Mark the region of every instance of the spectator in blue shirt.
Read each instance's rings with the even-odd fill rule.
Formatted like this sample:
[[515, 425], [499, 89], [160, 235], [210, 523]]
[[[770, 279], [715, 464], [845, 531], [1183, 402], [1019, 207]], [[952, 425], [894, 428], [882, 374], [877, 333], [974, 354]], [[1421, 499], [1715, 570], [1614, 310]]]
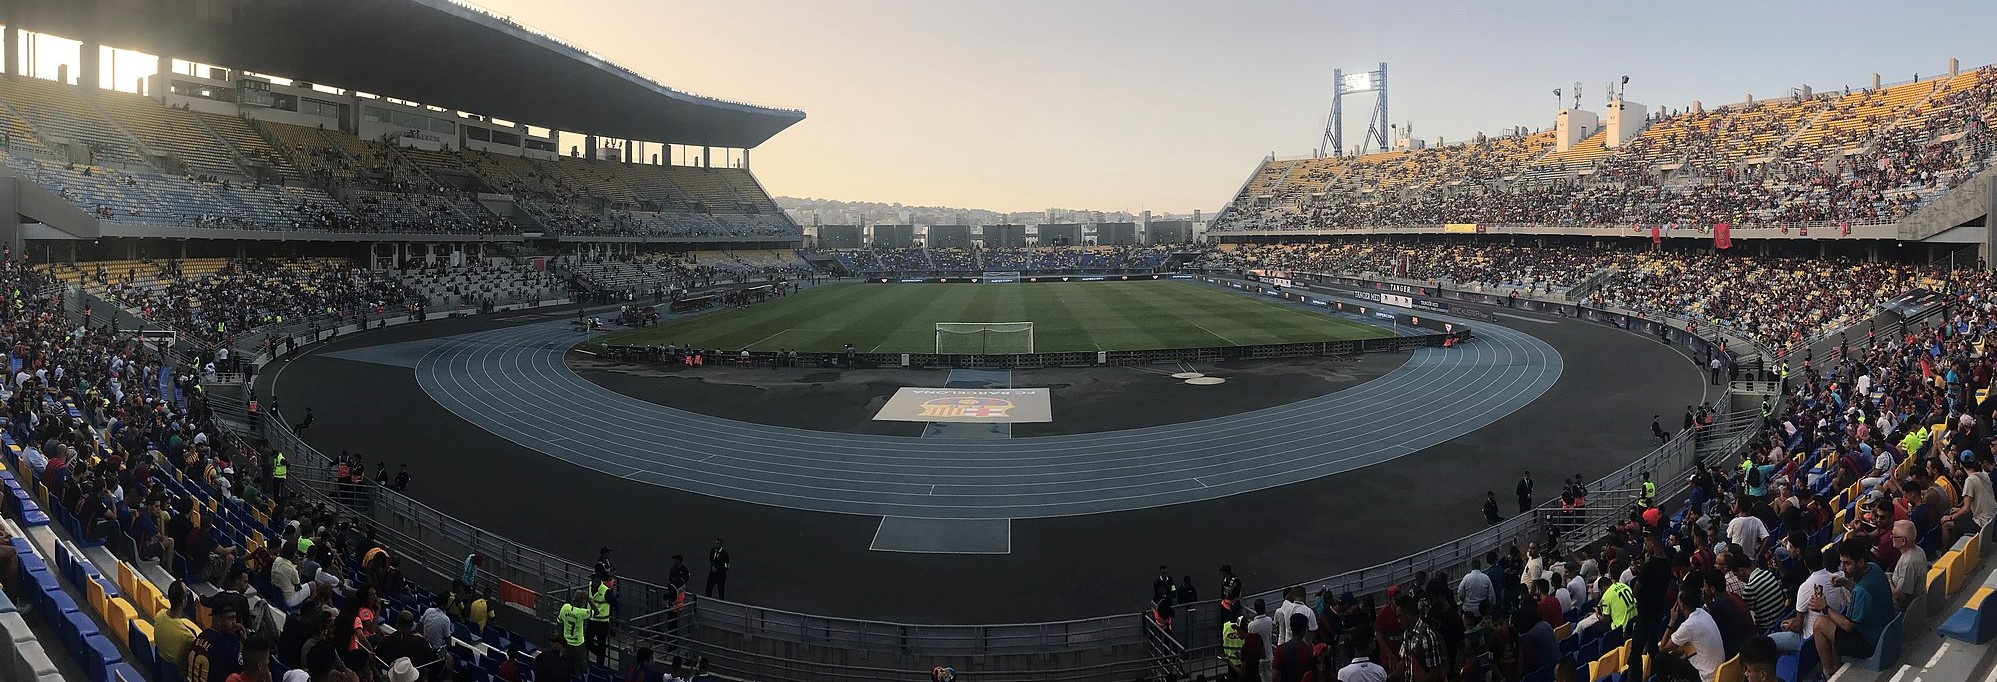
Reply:
[[1833, 675], [1842, 664], [1842, 657], [1870, 657], [1886, 628], [1895, 616], [1891, 591], [1883, 569], [1873, 562], [1874, 549], [1872, 541], [1864, 539], [1850, 539], [1840, 544], [1838, 550], [1843, 576], [1833, 579], [1833, 585], [1852, 589], [1851, 601], [1845, 613], [1841, 614], [1829, 609], [1821, 592], [1811, 597], [1807, 607], [1819, 613], [1835, 627], [1827, 628], [1819, 626], [1815, 631], [1815, 641], [1826, 676]]

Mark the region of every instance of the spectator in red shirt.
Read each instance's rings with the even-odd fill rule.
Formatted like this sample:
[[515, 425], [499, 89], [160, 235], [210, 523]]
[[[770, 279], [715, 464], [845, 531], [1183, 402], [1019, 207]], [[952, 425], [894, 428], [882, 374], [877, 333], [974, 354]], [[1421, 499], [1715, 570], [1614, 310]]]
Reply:
[[1565, 622], [1564, 614], [1558, 599], [1551, 594], [1550, 583], [1544, 578], [1534, 581], [1532, 588], [1532, 593], [1536, 600], [1537, 609], [1543, 621], [1549, 623], [1558, 623]]

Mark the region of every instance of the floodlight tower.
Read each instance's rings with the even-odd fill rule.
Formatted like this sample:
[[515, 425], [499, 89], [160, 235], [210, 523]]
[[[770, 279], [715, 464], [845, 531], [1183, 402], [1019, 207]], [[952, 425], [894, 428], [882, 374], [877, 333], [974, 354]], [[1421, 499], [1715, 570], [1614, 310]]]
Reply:
[[1321, 153], [1340, 156], [1345, 153], [1342, 143], [1342, 99], [1344, 95], [1368, 92], [1376, 93], [1375, 107], [1364, 139], [1361, 144], [1362, 149], [1369, 144], [1376, 145], [1379, 151], [1388, 151], [1390, 126], [1388, 119], [1387, 64], [1381, 61], [1376, 70], [1351, 74], [1347, 74], [1341, 69], [1333, 69], [1334, 95], [1326, 127], [1321, 140]]

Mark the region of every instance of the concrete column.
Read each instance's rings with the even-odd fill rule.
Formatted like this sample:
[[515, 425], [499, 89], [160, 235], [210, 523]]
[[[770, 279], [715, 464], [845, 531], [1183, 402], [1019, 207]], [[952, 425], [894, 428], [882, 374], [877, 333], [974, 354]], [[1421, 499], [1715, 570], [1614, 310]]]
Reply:
[[702, 146], [702, 167], [711, 168], [711, 156], [712, 148], [707, 146]]
[[629, 164], [634, 163], [633, 158], [637, 153], [637, 146], [636, 141], [628, 138], [625, 141], [623, 159], [624, 163]]
[[[1985, 213], [1985, 236], [1978, 254], [1987, 270], [1997, 263], [1997, 225], [1991, 224], [1997, 221], [1997, 173], [1984, 172], [1980, 181], [1986, 183], [1985, 194], [1986, 200], [1983, 209]], [[1966, 187], [1958, 189], [1969, 189]]]
[[[21, 75], [21, 67], [19, 60], [22, 37], [21, 31], [14, 25], [11, 17], [8, 17], [4, 38], [5, 43], [4, 72], [11, 75]], [[14, 10], [9, 10], [10, 15]]]
[[585, 158], [592, 159], [597, 158], [597, 148], [598, 140], [596, 136], [592, 135], [585, 136], [584, 153]]
[[745, 171], [749, 169], [750, 165], [749, 160], [749, 154], [750, 150], [747, 148], [741, 149], [741, 161], [742, 167]]
[[169, 55], [161, 54], [156, 59], [156, 75], [154, 82], [153, 91], [148, 93], [154, 99], [164, 103], [171, 88], [172, 64], [172, 59]]
[[86, 90], [100, 89], [100, 46], [93, 42], [86, 41], [79, 46], [79, 85]]

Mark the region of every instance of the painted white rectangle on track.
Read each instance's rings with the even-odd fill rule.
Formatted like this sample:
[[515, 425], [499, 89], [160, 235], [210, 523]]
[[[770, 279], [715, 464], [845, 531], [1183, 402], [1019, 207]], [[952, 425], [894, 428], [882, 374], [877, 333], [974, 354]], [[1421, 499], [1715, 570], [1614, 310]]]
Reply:
[[982, 389], [901, 387], [872, 419], [880, 421], [998, 423], [1052, 422], [1049, 388]]

